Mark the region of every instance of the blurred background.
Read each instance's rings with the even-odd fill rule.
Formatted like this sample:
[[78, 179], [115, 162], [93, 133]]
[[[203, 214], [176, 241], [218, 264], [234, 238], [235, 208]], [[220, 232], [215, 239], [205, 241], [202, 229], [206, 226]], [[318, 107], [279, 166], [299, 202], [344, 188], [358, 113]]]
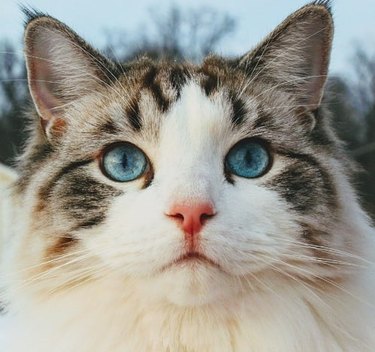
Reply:
[[[206, 55], [212, 52], [228, 56], [241, 55], [255, 45], [289, 14], [308, 2], [300, 0], [281, 1], [277, 0], [235, 0], [231, 1], [203, 0], [178, 1], [166, 0], [136, 0], [108, 0], [97, 2], [86, 0], [66, 0], [62, 2], [42, 0], [29, 0], [26, 5], [52, 15], [70, 26], [86, 39], [113, 59], [125, 61], [145, 53], [154, 58], [169, 57], [177, 60], [186, 59], [198, 62]], [[346, 143], [348, 151], [357, 162], [362, 171], [356, 176], [355, 183], [367, 210], [375, 217], [375, 4], [375, 0], [335, 0], [333, 4], [336, 31], [332, 56], [329, 81], [325, 103], [329, 105], [333, 114], [332, 119], [339, 135]], [[19, 6], [20, 2], [13, 0], [0, 0], [0, 162], [12, 166], [26, 138], [24, 113], [30, 102], [26, 79], [26, 74], [22, 52], [22, 37], [24, 17]]]

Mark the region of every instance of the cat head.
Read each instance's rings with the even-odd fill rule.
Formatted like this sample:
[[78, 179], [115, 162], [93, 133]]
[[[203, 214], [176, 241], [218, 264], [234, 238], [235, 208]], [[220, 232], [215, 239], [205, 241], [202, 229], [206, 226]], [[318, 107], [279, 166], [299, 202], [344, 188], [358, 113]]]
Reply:
[[86, 280], [128, 280], [147, 289], [148, 293], [182, 305], [209, 303], [236, 294], [264, 289], [259, 277], [293, 283], [287, 275], [303, 280], [336, 275], [335, 266], [329, 263], [331, 252], [320, 249], [342, 240], [333, 234], [342, 206], [337, 185], [343, 174], [340, 148], [321, 105], [327, 74], [333, 31], [333, 24], [328, 2], [318, 1], [302, 8], [290, 16], [254, 49], [239, 58], [231, 59], [209, 56], [199, 65], [170, 62], [156, 62], [143, 58], [126, 64], [114, 63], [94, 49], [64, 24], [44, 14], [30, 13], [25, 34], [25, 50], [30, 91], [36, 108], [33, 134], [20, 164], [20, 178], [17, 189], [23, 200], [28, 221], [22, 236], [24, 266], [36, 265], [44, 274], [38, 281], [50, 289], [63, 290], [73, 284], [84, 285]]

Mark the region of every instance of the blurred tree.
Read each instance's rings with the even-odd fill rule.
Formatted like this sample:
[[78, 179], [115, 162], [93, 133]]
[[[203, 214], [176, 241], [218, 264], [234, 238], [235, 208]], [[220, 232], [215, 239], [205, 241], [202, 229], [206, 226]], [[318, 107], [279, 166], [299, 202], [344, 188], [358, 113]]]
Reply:
[[367, 114], [373, 107], [375, 103], [375, 53], [374, 49], [372, 54], [368, 49], [366, 51], [363, 46], [358, 46], [354, 54], [353, 63], [354, 72], [355, 78], [352, 87], [353, 87], [352, 92], [355, 103], [355, 108], [361, 113]]
[[360, 146], [363, 141], [365, 136], [366, 128], [364, 119], [360, 117], [354, 107], [354, 103], [351, 91], [347, 82], [342, 77], [336, 76], [331, 76], [328, 81], [327, 88], [327, 103], [332, 114], [332, 124], [335, 128], [341, 140], [345, 141], [348, 149], [352, 150]]
[[24, 111], [27, 105], [28, 98], [28, 94], [26, 76], [26, 71], [22, 55], [18, 53], [14, 45], [7, 41], [2, 41], [0, 44], [0, 162], [7, 164], [11, 163], [20, 150], [22, 143], [25, 138], [25, 120]]
[[162, 59], [166, 58], [179, 61], [186, 60], [196, 62], [217, 49], [219, 43], [226, 37], [234, 32], [236, 25], [236, 21], [228, 15], [220, 13], [210, 8], [203, 8], [183, 10], [177, 7], [173, 6], [169, 10], [164, 17], [157, 11], [151, 12], [151, 28], [145, 31], [145, 25], [130, 41], [127, 34], [122, 32], [108, 33], [108, 44], [104, 51], [118, 61], [128, 61], [140, 56], [145, 55], [154, 59]]
[[367, 208], [375, 217], [375, 51], [370, 52], [362, 47], [358, 47], [355, 54], [354, 60], [354, 64], [356, 79], [353, 85], [352, 95], [354, 98], [356, 111], [361, 115], [366, 125], [366, 129], [362, 143], [353, 150], [353, 155], [358, 162], [362, 165], [364, 171], [359, 178], [359, 182], [360, 192]]

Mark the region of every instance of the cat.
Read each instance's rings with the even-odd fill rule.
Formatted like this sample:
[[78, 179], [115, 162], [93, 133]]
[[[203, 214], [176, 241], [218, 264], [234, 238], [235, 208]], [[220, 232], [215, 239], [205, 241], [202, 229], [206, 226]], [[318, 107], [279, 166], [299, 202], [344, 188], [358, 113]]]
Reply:
[[306, 5], [292, 14], [255, 48], [241, 57], [228, 59], [210, 55], [199, 65], [169, 61], [156, 62], [146, 57], [125, 64], [115, 63], [98, 52], [64, 24], [47, 15], [29, 10], [25, 33], [25, 53], [29, 86], [35, 109], [30, 115], [32, 133], [18, 165], [18, 177], [1, 199], [13, 205], [4, 207], [2, 216], [6, 221], [1, 238], [1, 285], [4, 310], [0, 320], [0, 350], [6, 352], [153, 352], [344, 352], [375, 351], [375, 308], [374, 231], [367, 216], [360, 206], [351, 182], [354, 167], [334, 132], [323, 100], [333, 35], [333, 23], [330, 2], [320, 0]]

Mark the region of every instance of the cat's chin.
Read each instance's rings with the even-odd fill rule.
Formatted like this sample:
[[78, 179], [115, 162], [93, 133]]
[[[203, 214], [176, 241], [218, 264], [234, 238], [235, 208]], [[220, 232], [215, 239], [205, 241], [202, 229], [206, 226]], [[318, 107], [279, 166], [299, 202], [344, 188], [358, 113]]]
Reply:
[[237, 281], [231, 276], [223, 271], [217, 266], [213, 264], [199, 261], [194, 261], [181, 264], [179, 263], [173, 264], [151, 280], [148, 284], [152, 286], [151, 290], [160, 298], [165, 299], [171, 303], [178, 306], [201, 306], [227, 300], [237, 294], [240, 290], [235, 283]]

